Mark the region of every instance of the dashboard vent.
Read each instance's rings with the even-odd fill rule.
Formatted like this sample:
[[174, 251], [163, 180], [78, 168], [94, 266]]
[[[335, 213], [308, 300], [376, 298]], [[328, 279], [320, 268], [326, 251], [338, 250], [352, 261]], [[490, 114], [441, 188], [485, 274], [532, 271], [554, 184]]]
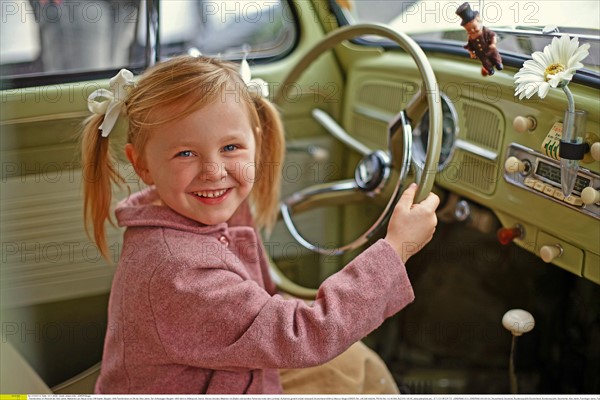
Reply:
[[463, 114], [462, 118], [465, 122], [465, 128], [466, 132], [465, 137], [468, 141], [494, 151], [498, 150], [502, 137], [501, 120], [495, 113], [482, 107], [476, 106], [465, 102], [463, 105]]
[[473, 188], [485, 194], [492, 194], [495, 188], [495, 185], [498, 179], [498, 168], [495, 162], [489, 161], [477, 156], [472, 155], [468, 153], [460, 151], [457, 155], [457, 173], [456, 180], [460, 183]]
[[393, 85], [388, 82], [386, 83], [369, 83], [361, 86], [358, 98], [360, 103], [368, 104], [370, 107], [395, 114], [399, 112], [404, 104], [414, 95], [414, 91], [409, 94], [405, 94], [403, 88], [411, 89], [414, 88], [414, 84], [407, 83], [402, 85]]

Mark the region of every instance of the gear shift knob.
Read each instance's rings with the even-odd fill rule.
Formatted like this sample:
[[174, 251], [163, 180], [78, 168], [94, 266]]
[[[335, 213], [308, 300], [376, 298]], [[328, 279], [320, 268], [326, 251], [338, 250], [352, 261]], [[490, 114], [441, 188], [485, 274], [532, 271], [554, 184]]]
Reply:
[[520, 336], [524, 333], [531, 331], [535, 325], [535, 321], [532, 315], [528, 312], [524, 310], [520, 309], [512, 309], [505, 313], [502, 319], [502, 323], [504, 327], [508, 330], [515, 336]]
[[511, 350], [509, 360], [509, 377], [510, 389], [512, 394], [518, 394], [518, 388], [517, 377], [515, 371], [514, 362], [517, 337], [532, 330], [535, 324], [535, 321], [532, 315], [527, 311], [520, 309], [511, 309], [504, 314], [502, 321], [503, 326], [512, 333], [512, 339]]

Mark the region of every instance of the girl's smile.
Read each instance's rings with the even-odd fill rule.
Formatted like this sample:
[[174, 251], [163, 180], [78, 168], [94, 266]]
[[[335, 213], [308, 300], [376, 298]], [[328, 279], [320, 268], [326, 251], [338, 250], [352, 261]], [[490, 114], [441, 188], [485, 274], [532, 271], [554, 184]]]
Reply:
[[212, 205], [219, 204], [224, 201], [228, 196], [232, 189], [223, 189], [221, 190], [216, 190], [196, 192], [192, 193], [196, 198], [200, 202], [207, 205]]
[[220, 190], [210, 191], [194, 192], [193, 194], [198, 197], [203, 198], [220, 198], [230, 189], [224, 189]]

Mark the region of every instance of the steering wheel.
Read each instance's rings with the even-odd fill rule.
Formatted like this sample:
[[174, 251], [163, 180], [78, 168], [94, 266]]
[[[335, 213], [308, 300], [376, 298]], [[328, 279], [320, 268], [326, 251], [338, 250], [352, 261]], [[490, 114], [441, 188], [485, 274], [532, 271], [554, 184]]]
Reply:
[[[274, 98], [274, 104], [283, 105], [286, 91], [301, 75], [314, 60], [343, 41], [366, 35], [375, 35], [392, 40], [412, 57], [420, 73], [423, 83], [421, 89], [408, 103], [406, 109], [399, 112], [388, 125], [388, 151], [377, 150], [373, 151], [345, 132], [334, 120], [321, 110], [313, 110], [313, 116], [334, 136], [363, 155], [355, 170], [354, 179], [331, 182], [314, 185], [294, 193], [281, 203], [281, 213], [288, 230], [298, 242], [310, 250], [329, 255], [338, 255], [357, 248], [365, 243], [387, 222], [402, 192], [407, 177], [411, 159], [412, 131], [410, 123], [419, 120], [429, 109], [429, 138], [424, 166], [417, 166], [417, 182], [419, 186], [414, 202], [419, 202], [425, 198], [431, 190], [435, 179], [441, 146], [442, 134], [442, 111], [439, 88], [432, 68], [421, 48], [408, 36], [385, 25], [373, 24], [358, 24], [342, 27], [328, 34], [305, 55], [284, 80]], [[381, 194], [392, 177], [396, 177], [393, 192], [384, 210], [371, 227], [350, 243], [334, 248], [325, 248], [311, 242], [303, 237], [297, 229], [293, 219], [293, 211], [299, 212], [344, 199], [371, 199]]]

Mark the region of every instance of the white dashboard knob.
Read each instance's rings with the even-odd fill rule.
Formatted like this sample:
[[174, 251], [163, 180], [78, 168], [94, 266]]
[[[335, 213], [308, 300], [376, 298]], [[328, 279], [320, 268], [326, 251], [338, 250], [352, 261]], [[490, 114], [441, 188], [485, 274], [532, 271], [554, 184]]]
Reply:
[[596, 142], [592, 144], [590, 148], [590, 152], [593, 159], [597, 161], [600, 161], [600, 142]]
[[533, 316], [528, 312], [524, 310], [520, 309], [512, 309], [505, 313], [502, 319], [502, 323], [504, 327], [508, 330], [515, 336], [519, 336], [532, 330], [535, 325], [535, 321]]
[[527, 117], [523, 116], [516, 116], [513, 121], [513, 127], [518, 133], [523, 133], [534, 130], [537, 124], [536, 119], [528, 115]]
[[511, 156], [505, 161], [504, 168], [507, 173], [515, 173], [519, 172], [519, 173], [524, 171], [526, 167], [524, 163], [516, 157], [515, 156]]
[[592, 187], [587, 187], [582, 190], [581, 195], [582, 202], [587, 205], [595, 204], [600, 202], [600, 191], [595, 189]]
[[544, 262], [549, 263], [553, 261], [554, 259], [559, 257], [562, 255], [563, 251], [562, 247], [558, 244], [554, 244], [556, 245], [545, 245], [540, 248], [540, 250], [539, 254], [541, 258]]

